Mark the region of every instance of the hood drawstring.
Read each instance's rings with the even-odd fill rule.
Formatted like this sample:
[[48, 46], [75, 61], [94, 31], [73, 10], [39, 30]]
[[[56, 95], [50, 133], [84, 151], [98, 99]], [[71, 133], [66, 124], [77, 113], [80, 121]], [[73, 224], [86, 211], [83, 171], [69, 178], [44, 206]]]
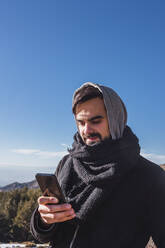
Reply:
[[79, 223], [76, 227], [74, 235], [71, 243], [69, 248], [74, 248], [75, 246], [75, 242], [77, 235], [78, 232], [80, 227]]

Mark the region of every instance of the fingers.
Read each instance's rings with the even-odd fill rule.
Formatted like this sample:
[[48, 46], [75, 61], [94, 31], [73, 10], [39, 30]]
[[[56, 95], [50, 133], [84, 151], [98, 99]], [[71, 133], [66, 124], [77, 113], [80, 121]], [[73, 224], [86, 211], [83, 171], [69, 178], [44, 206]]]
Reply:
[[42, 213], [50, 213], [59, 212], [66, 211], [71, 209], [71, 205], [69, 204], [63, 204], [49, 205], [45, 205], [39, 204], [38, 211]]
[[60, 201], [55, 197], [41, 196], [38, 198], [38, 204], [51, 204], [49, 203], [54, 204], [56, 204]]
[[[38, 210], [39, 212], [41, 217], [45, 223], [50, 224], [59, 222], [63, 222], [74, 218], [76, 216], [74, 211], [71, 205], [66, 203], [64, 204], [56, 204], [58, 203], [58, 199], [54, 197], [53, 197], [42, 196], [38, 198], [38, 205], [39, 203]], [[50, 204], [52, 205], [49, 205]]]
[[61, 212], [47, 213], [40, 213], [41, 217], [44, 221], [45, 223], [50, 224], [55, 223], [62, 222], [72, 219], [76, 216], [73, 209], [70, 210]]

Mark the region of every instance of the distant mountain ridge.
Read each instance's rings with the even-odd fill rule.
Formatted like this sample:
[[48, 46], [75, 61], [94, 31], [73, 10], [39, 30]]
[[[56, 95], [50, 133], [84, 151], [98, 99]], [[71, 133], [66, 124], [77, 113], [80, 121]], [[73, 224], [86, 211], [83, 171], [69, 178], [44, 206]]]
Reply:
[[9, 191], [17, 189], [20, 189], [26, 187], [30, 189], [38, 188], [39, 187], [37, 181], [35, 180], [32, 181], [23, 183], [15, 182], [10, 184], [3, 187], [0, 187], [0, 192], [5, 191], [3, 192], [8, 191]]
[[[10, 184], [3, 187], [0, 187], [0, 192], [5, 191], [3, 192], [8, 191], [9, 191], [17, 189], [22, 189], [20, 188], [26, 187], [30, 189], [32, 189], [39, 188], [38, 184], [36, 180], [34, 180], [29, 182], [23, 183], [15, 182]], [[163, 165], [159, 165], [165, 170], [165, 164], [161, 164]]]

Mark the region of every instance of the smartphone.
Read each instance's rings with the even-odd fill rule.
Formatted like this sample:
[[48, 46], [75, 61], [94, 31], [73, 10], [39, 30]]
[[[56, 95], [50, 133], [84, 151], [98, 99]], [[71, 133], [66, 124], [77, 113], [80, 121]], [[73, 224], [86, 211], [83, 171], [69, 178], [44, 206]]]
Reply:
[[37, 173], [35, 176], [41, 190], [44, 196], [53, 196], [58, 198], [59, 202], [59, 204], [67, 202], [60, 186], [58, 182], [57, 177], [53, 174]]

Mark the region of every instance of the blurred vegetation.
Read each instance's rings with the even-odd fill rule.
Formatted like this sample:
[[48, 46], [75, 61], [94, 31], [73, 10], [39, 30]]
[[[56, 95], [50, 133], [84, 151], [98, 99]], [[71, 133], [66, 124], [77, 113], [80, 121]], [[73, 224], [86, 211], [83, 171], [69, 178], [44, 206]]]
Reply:
[[16, 242], [29, 241], [34, 240], [29, 230], [30, 230], [30, 225], [29, 227], [30, 220], [32, 213], [37, 206], [37, 198], [41, 195], [41, 191], [38, 189], [29, 189], [26, 187], [22, 188], [24, 189], [17, 189], [12, 191], [6, 192], [0, 192], [0, 242], [12, 242], [12, 241]]

